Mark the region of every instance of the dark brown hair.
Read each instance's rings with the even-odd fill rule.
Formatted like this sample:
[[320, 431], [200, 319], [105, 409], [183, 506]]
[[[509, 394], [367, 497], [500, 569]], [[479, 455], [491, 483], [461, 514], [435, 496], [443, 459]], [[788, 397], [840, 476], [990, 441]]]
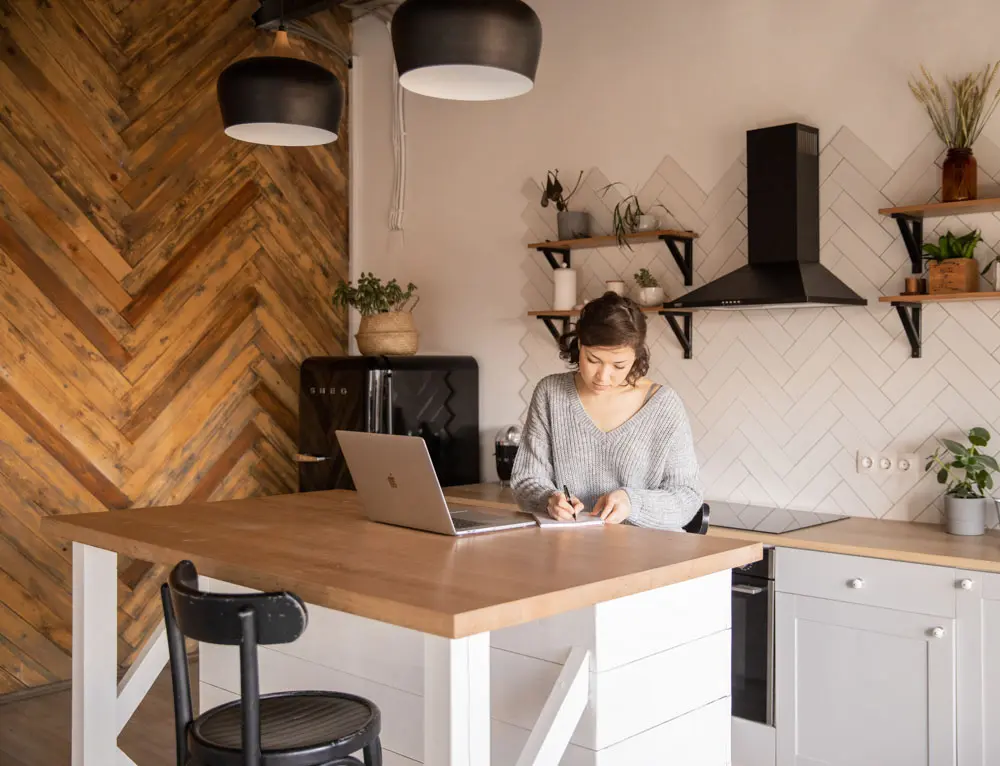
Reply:
[[636, 359], [626, 378], [627, 383], [633, 385], [649, 371], [649, 352], [646, 342], [646, 318], [639, 305], [628, 298], [622, 297], [612, 292], [606, 292], [603, 296], [586, 304], [577, 323], [559, 339], [560, 357], [575, 369], [579, 368], [580, 346], [613, 348], [628, 346], [635, 351]]

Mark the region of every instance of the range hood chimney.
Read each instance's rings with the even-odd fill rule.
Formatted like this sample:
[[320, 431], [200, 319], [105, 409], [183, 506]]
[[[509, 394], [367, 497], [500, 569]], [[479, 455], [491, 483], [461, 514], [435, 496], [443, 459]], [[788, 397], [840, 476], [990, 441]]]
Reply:
[[668, 308], [731, 309], [776, 306], [787, 308], [850, 305], [867, 305], [866, 301], [819, 263], [819, 129], [795, 123], [747, 132], [747, 180], [749, 245], [748, 264], [666, 304]]

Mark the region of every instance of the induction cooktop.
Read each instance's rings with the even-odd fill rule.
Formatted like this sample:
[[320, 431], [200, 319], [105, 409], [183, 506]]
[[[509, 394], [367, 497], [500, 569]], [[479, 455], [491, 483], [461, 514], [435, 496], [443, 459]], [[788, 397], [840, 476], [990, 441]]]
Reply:
[[709, 501], [710, 511], [710, 522], [712, 526], [756, 531], [773, 534], [781, 534], [842, 520], [849, 516], [838, 514], [773, 508], [764, 506], [713, 501]]

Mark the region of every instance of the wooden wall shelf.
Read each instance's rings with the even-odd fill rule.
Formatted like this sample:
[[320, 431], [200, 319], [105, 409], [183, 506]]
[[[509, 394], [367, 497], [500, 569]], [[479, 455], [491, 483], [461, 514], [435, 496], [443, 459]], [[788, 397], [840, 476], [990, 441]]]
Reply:
[[[647, 314], [658, 314], [664, 317], [684, 351], [684, 359], [693, 359], [693, 317], [692, 312], [655, 306], [642, 308], [643, 312]], [[570, 319], [580, 316], [580, 310], [551, 310], [529, 311], [528, 316], [542, 320], [556, 342], [568, 329]], [[561, 327], [556, 326], [557, 321], [561, 323]]]
[[928, 295], [910, 295], [884, 296], [879, 298], [879, 303], [889, 303], [896, 309], [910, 344], [913, 358], [920, 358], [922, 354], [922, 308], [925, 303], [965, 302], [995, 300], [1000, 300], [1000, 292], [974, 292]]
[[[693, 286], [693, 242], [698, 236], [695, 232], [682, 230], [664, 229], [626, 235], [625, 239], [630, 244], [640, 244], [661, 241], [666, 244], [681, 271], [686, 286]], [[571, 251], [616, 246], [618, 242], [616, 237], [612, 235], [577, 239], [540, 242], [529, 245], [530, 248], [543, 253], [553, 269], [559, 268], [561, 264], [556, 260], [556, 255], [560, 255], [563, 264], [571, 265]]]
[[890, 216], [896, 220], [901, 232], [904, 243], [910, 256], [912, 273], [919, 274], [923, 272], [922, 246], [923, 242], [923, 219], [928, 218], [937, 218], [954, 215], [994, 212], [1000, 212], [1000, 198], [984, 199], [942, 203], [938, 202], [880, 209], [879, 214], [886, 216]]
[[954, 215], [994, 212], [1000, 212], [1000, 198], [990, 198], [955, 202], [937, 202], [880, 209], [879, 214], [886, 216], [907, 216], [913, 218], [936, 218]]

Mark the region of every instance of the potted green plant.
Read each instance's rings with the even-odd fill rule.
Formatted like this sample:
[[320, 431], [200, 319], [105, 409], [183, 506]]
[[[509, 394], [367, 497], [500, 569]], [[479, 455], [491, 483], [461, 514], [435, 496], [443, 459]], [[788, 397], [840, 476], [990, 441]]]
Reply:
[[[613, 230], [619, 249], [633, 250], [627, 236], [642, 231], [654, 231], [659, 228], [659, 220], [649, 212], [658, 206], [669, 215], [670, 211], [660, 203], [655, 203], [650, 209], [644, 209], [636, 193], [630, 193], [616, 204], [612, 212]], [[600, 190], [603, 199], [610, 189], [623, 184], [616, 182], [607, 185]]]
[[936, 470], [938, 483], [946, 486], [945, 500], [947, 531], [955, 535], [983, 535], [985, 530], [986, 504], [986, 493], [994, 487], [993, 473], [1000, 471], [1000, 466], [993, 456], [982, 454], [979, 450], [988, 446], [991, 436], [985, 428], [977, 427], [968, 431], [969, 446], [947, 439], [940, 439], [944, 449], [938, 448], [928, 459], [925, 470]]
[[994, 256], [985, 266], [981, 272], [981, 276], [988, 277], [993, 286], [994, 291], [1000, 291], [1000, 256]]
[[981, 233], [977, 230], [958, 237], [950, 231], [940, 237], [937, 244], [927, 242], [923, 246], [924, 257], [928, 262], [928, 293], [933, 294], [976, 292], [979, 287], [979, 270], [975, 255], [975, 249], [982, 240]]
[[977, 199], [977, 162], [972, 153], [972, 148], [1000, 101], [1000, 90], [993, 92], [993, 85], [1000, 66], [998, 62], [977, 73], [969, 74], [958, 80], [947, 80], [947, 90], [951, 93], [947, 97], [932, 76], [921, 66], [921, 77], [909, 83], [911, 91], [927, 112], [935, 131], [947, 148], [947, 155], [942, 167], [942, 201], [947, 202]]
[[636, 289], [635, 298], [637, 303], [642, 306], [655, 306], [664, 303], [664, 292], [658, 281], [650, 272], [647, 268], [641, 268], [634, 276], [636, 284]]
[[568, 206], [570, 200], [580, 188], [584, 173], [581, 170], [574, 188], [567, 194], [558, 177], [558, 169], [547, 172], [547, 177], [541, 201], [541, 207], [546, 208], [551, 204], [555, 204], [557, 211], [557, 222], [558, 236], [560, 241], [589, 237], [591, 229], [590, 213], [583, 211], [569, 211]]
[[359, 351], [365, 356], [386, 355], [414, 355], [418, 347], [418, 335], [412, 317], [412, 311], [420, 300], [414, 295], [418, 287], [410, 282], [405, 291], [395, 279], [383, 284], [381, 279], [372, 273], [362, 273], [355, 287], [351, 281], [340, 281], [333, 296], [333, 305], [342, 308], [355, 308], [361, 315], [359, 329], [355, 336]]

